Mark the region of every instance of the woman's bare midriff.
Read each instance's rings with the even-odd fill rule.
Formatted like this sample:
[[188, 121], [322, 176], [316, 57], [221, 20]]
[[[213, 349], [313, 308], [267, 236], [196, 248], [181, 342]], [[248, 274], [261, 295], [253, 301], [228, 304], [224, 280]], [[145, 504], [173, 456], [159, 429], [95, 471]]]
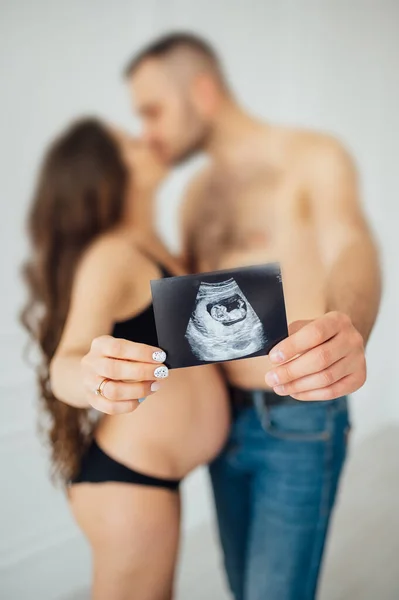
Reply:
[[226, 388], [219, 369], [215, 366], [209, 365], [199, 367], [171, 370], [168, 379], [163, 382], [161, 390], [147, 398], [133, 413], [117, 416], [104, 415], [99, 424], [95, 436], [101, 448], [115, 459], [132, 468], [156, 476], [171, 478], [182, 478], [197, 466], [207, 463], [215, 457], [221, 449], [226, 439], [229, 427], [229, 411]]

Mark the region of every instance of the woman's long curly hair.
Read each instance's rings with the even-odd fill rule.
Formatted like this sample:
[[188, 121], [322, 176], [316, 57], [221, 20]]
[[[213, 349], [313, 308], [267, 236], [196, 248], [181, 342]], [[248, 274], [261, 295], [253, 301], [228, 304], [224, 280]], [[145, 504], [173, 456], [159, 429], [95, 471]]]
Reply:
[[41, 357], [37, 370], [43, 421], [51, 452], [53, 478], [66, 483], [76, 474], [83, 454], [91, 438], [93, 426], [89, 410], [76, 408], [58, 400], [51, 391], [49, 368], [61, 338], [69, 308], [74, 275], [83, 253], [96, 237], [112, 227], [121, 219], [127, 183], [127, 172], [115, 140], [103, 125], [95, 119], [86, 119], [75, 123], [52, 143], [45, 156], [28, 218], [28, 230], [31, 246], [30, 256], [24, 266], [23, 273], [29, 292], [29, 299], [21, 314], [21, 320], [39, 349]]

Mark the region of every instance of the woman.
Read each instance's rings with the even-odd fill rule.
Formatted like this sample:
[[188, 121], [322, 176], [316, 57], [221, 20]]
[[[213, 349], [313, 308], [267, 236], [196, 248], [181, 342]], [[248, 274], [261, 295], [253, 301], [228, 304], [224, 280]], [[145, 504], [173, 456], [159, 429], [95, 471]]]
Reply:
[[71, 126], [52, 146], [45, 159], [30, 215], [29, 226], [33, 250], [26, 271], [31, 296], [23, 321], [42, 350], [43, 362], [38, 372], [42, 400], [51, 424], [49, 433], [54, 471], [69, 487], [69, 500], [75, 518], [91, 545], [93, 557], [93, 600], [165, 600], [171, 598], [179, 535], [179, 481], [195, 467], [212, 459], [224, 444], [229, 420], [225, 388], [216, 367], [208, 366], [176, 370], [170, 373], [163, 363], [165, 355], [157, 345], [149, 280], [182, 273], [182, 267], [168, 253], [152, 229], [153, 195], [166, 173], [148, 149], [119, 132], [111, 131], [95, 120], [85, 120]]

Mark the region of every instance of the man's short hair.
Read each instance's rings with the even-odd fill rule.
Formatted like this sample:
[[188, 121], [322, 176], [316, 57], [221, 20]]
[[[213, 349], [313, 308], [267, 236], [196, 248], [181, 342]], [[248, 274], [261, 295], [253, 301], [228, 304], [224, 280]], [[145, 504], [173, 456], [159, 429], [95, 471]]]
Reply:
[[202, 62], [204, 66], [218, 78], [221, 84], [225, 85], [225, 80], [219, 58], [212, 46], [205, 40], [195, 34], [183, 32], [177, 32], [168, 34], [157, 39], [144, 48], [129, 61], [124, 71], [124, 76], [129, 77], [148, 59], [164, 59], [169, 57], [180, 51], [191, 53], [194, 58], [195, 54]]

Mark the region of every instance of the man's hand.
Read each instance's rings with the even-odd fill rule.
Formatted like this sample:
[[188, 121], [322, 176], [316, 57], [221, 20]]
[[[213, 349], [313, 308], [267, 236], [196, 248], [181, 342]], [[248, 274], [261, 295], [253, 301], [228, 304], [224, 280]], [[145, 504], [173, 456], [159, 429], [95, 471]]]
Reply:
[[270, 361], [276, 366], [266, 374], [266, 382], [278, 395], [289, 395], [298, 400], [330, 400], [354, 392], [364, 384], [366, 379], [366, 364], [363, 338], [353, 325], [351, 320], [345, 313], [331, 312], [319, 318], [309, 321], [296, 321], [290, 325], [288, 337], [273, 348], [269, 355]]

